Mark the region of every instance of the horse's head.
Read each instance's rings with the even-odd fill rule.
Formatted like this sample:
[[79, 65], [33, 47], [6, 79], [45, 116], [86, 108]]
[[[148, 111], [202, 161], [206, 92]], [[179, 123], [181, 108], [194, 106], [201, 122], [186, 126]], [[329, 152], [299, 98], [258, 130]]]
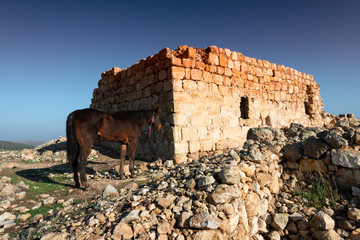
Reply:
[[152, 125], [154, 125], [154, 126], [157, 131], [161, 130], [162, 126], [160, 119], [160, 108], [156, 108], [158, 109], [154, 110], [152, 120]]

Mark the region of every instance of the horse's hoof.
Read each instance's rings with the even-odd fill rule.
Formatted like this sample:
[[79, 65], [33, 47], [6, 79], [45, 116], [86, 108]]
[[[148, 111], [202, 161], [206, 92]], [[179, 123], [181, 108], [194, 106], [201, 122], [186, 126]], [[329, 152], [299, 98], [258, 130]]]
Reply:
[[75, 184], [74, 188], [80, 188], [80, 184]]

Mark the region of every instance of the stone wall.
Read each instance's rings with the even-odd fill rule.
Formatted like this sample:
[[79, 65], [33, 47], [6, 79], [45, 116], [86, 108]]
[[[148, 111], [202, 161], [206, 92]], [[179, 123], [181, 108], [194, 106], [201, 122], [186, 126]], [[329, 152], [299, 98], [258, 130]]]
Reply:
[[[171, 78], [171, 60], [168, 49], [164, 49], [160, 53], [142, 60], [138, 63], [124, 70], [115, 67], [101, 74], [101, 79], [98, 83], [98, 87], [94, 90], [91, 108], [111, 113], [121, 110], [146, 110], [153, 109], [160, 105], [161, 109], [161, 121], [163, 124], [163, 130], [150, 136], [148, 133], [148, 128], [144, 128], [137, 150], [137, 156], [141, 158], [150, 159], [157, 157], [161, 157], [166, 159], [174, 157], [174, 148], [172, 131], [173, 121], [173, 114], [171, 107], [173, 104], [173, 96]], [[119, 144], [115, 143], [103, 143], [102, 144], [113, 148], [120, 149]]]
[[164, 130], [150, 139], [144, 133], [137, 153], [144, 157], [153, 157], [174, 158], [178, 163], [185, 162], [189, 159], [197, 160], [204, 155], [239, 146], [245, 141], [247, 132], [250, 127], [266, 126], [281, 127], [288, 125], [292, 122], [300, 123], [306, 126], [323, 124], [321, 113], [323, 104], [319, 94], [319, 85], [314, 81], [312, 76], [284, 66], [244, 56], [240, 53], [211, 46], [206, 49], [198, 49], [185, 46], [181, 46], [177, 49], [172, 51], [166, 48], [155, 54], [124, 70], [114, 68], [103, 73], [98, 88], [94, 90], [91, 107], [108, 112], [113, 112], [123, 109], [135, 110], [142, 109], [152, 109], [155, 105], [161, 107], [162, 111], [161, 119], [164, 124]]

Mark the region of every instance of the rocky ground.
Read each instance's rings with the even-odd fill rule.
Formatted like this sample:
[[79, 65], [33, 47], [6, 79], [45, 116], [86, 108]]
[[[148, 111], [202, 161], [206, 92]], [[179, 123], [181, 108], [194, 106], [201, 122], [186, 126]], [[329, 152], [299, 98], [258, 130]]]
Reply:
[[118, 153], [108, 152], [102, 149], [93, 150], [89, 158], [88, 173], [92, 190], [87, 192], [72, 188], [73, 184], [71, 169], [66, 163], [65, 139], [60, 138], [35, 149], [18, 152], [0, 152], [0, 239], [220, 239], [360, 239], [360, 207], [359, 203], [360, 189], [360, 155], [359, 151], [360, 135], [360, 121], [352, 116], [342, 116], [326, 128], [307, 128], [294, 123], [286, 129], [281, 130], [270, 128], [254, 128], [249, 131], [248, 140], [243, 146], [224, 153], [204, 157], [200, 160], [183, 165], [174, 165], [172, 160], [158, 160], [151, 162], [136, 161], [137, 178], [120, 180], [115, 169], [118, 163]]

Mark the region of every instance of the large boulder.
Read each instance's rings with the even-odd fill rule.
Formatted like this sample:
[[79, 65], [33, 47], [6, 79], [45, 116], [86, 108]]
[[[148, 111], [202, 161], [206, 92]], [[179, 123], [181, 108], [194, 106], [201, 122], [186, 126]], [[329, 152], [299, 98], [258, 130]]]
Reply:
[[288, 160], [292, 161], [296, 161], [302, 158], [303, 156], [303, 149], [301, 145], [301, 143], [292, 143], [284, 146], [283, 151], [283, 156]]
[[356, 151], [349, 150], [343, 149], [333, 149], [331, 152], [332, 162], [334, 165], [338, 165], [349, 168], [356, 169], [360, 168], [360, 152]]
[[265, 141], [284, 140], [284, 137], [283, 132], [278, 129], [273, 128], [269, 127], [265, 127], [261, 128], [250, 128], [247, 134], [247, 140], [252, 140], [260, 142]]
[[288, 131], [288, 134], [290, 137], [294, 137], [298, 135], [303, 131], [304, 131], [305, 127], [303, 125], [295, 123], [291, 123]]
[[236, 184], [240, 184], [241, 180], [241, 178], [240, 174], [235, 168], [231, 167], [229, 168], [224, 168], [218, 175], [222, 183], [227, 184], [233, 185]]
[[103, 191], [102, 195], [104, 198], [108, 196], [115, 196], [119, 195], [119, 193], [117, 189], [111, 185], [109, 184]]
[[233, 185], [222, 184], [218, 185], [208, 198], [208, 201], [213, 204], [226, 203], [230, 202], [230, 201], [239, 197], [239, 191], [236, 185]]
[[287, 224], [289, 219], [289, 215], [286, 213], [280, 213], [278, 214], [274, 214], [273, 217], [271, 224], [272, 227], [277, 230], [284, 230]]
[[309, 158], [318, 159], [323, 158], [326, 156], [326, 152], [332, 148], [326, 143], [320, 139], [313, 137], [311, 137], [306, 139], [305, 140], [303, 144], [304, 151], [304, 155], [311, 157]]
[[191, 218], [189, 223], [190, 225], [190, 227], [197, 229], [216, 229], [219, 227], [219, 223], [206, 211], [201, 211], [192, 217]]
[[322, 211], [320, 211], [316, 214], [315, 214], [310, 222], [311, 227], [315, 229], [316, 230], [320, 231], [332, 229], [334, 228], [335, 224], [334, 220], [328, 215]]
[[317, 134], [317, 138], [318, 137], [331, 146], [337, 149], [348, 145], [348, 141], [339, 135], [337, 133], [326, 130], [327, 131], [323, 131]]

